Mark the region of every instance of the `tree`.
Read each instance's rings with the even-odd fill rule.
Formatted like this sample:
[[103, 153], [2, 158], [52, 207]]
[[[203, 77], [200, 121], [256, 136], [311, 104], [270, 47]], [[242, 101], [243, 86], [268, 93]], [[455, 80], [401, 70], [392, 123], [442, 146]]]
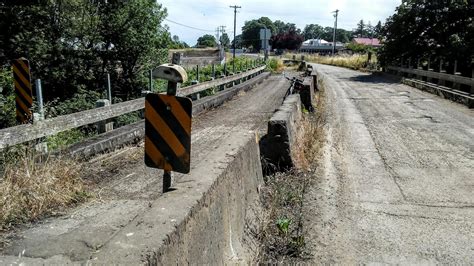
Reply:
[[372, 38], [375, 36], [374, 27], [372, 26], [370, 20], [366, 26], [366, 33], [365, 37]]
[[[346, 43], [350, 41], [351, 39], [352, 33], [353, 32], [338, 28], [336, 31], [336, 41], [339, 42]], [[333, 40], [334, 28], [332, 27], [325, 27], [323, 30], [323, 31], [320, 38], [330, 42], [334, 41]]]
[[366, 25], [365, 25], [363, 20], [361, 19], [358, 23], [356, 29], [354, 31], [354, 35], [358, 37], [365, 37], [367, 32], [366, 31]]
[[383, 40], [383, 47], [379, 51], [379, 58], [382, 64], [389, 64], [402, 58], [426, 58], [433, 57], [433, 55], [440, 56], [454, 60], [458, 60], [458, 68], [466, 74], [470, 71], [470, 58], [474, 44], [474, 24], [473, 20], [474, 6], [467, 1], [435, 1], [413, 0], [405, 0], [396, 10], [395, 14], [388, 18], [382, 30]]
[[170, 44], [170, 48], [173, 49], [181, 49], [190, 47], [184, 42], [181, 42], [178, 36], [176, 35], [175, 34], [172, 38], [172, 43]]
[[303, 31], [303, 35], [306, 40], [309, 39], [315, 39], [322, 38], [324, 32], [324, 28], [321, 26], [317, 24], [310, 24], [306, 25]]
[[260, 33], [260, 29], [267, 27], [266, 28], [270, 29], [272, 35], [277, 31], [271, 20], [267, 17], [262, 17], [256, 20], [246, 21], [242, 29], [242, 45], [255, 51], [259, 51], [261, 48]]
[[106, 72], [111, 74], [114, 94], [125, 98], [138, 95], [147, 82], [142, 72], [160, 63], [166, 57], [161, 48], [167, 48], [172, 40], [166, 27], [162, 27], [161, 24], [166, 15], [166, 10], [154, 1], [148, 0], [124, 1], [87, 1], [75, 0], [31, 1], [9, 1], [0, 5], [0, 65], [8, 65], [13, 58], [24, 57], [30, 60], [33, 78], [42, 78], [45, 99], [67, 98], [84, 89], [104, 92]]
[[198, 38], [197, 42], [196, 47], [216, 47], [217, 45], [217, 44], [216, 40], [214, 36], [209, 34], [206, 34]]
[[220, 37], [220, 44], [226, 49], [228, 49], [230, 45], [230, 40], [227, 33], [223, 33]]
[[[143, 77], [142, 73], [162, 63], [158, 61], [160, 49], [169, 47], [172, 42], [170, 34], [167, 27], [160, 27], [160, 25], [167, 14], [165, 9], [154, 1], [148, 0], [136, 0], [132, 1], [109, 1], [106, 5], [101, 5], [100, 16], [101, 25], [100, 27], [104, 44], [101, 48], [103, 55], [103, 65], [106, 65], [106, 71], [110, 73], [117, 78], [120, 82], [113, 86], [126, 98], [139, 95], [146, 82]], [[122, 70], [118, 71], [117, 66]]]
[[374, 28], [374, 35], [376, 38], [380, 38], [381, 36], [382, 30], [382, 26], [383, 28], [381, 21], [378, 21], [378, 22]]
[[232, 40], [231, 45], [233, 47], [235, 41], [235, 45], [236, 49], [238, 48], [242, 48], [242, 35], [240, 34], [238, 35], [236, 35], [234, 40]]
[[304, 37], [296, 32], [296, 30], [292, 29], [290, 29], [290, 30], [284, 33], [280, 33], [276, 35], [272, 36], [271, 40], [270, 41], [272, 48], [279, 49], [297, 50], [302, 45], [300, 44], [304, 41]]

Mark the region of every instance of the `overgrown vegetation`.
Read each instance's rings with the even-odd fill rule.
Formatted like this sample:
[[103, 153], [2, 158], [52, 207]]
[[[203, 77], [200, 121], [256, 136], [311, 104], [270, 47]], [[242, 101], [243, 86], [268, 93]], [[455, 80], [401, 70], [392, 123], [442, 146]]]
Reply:
[[[418, 59], [422, 59], [426, 60], [431, 57], [433, 67], [440, 64], [433, 61], [435, 57], [443, 57], [447, 60], [453, 61], [458, 60], [458, 71], [462, 72], [464, 76], [471, 76], [471, 57], [474, 45], [474, 7], [473, 2], [468, 0], [446, 1], [406, 0], [397, 8], [395, 14], [388, 18], [382, 30], [382, 35], [384, 36], [383, 45], [379, 52], [379, 59], [383, 65], [391, 64], [412, 58], [412, 63]], [[450, 74], [454, 65], [451, 64], [447, 70]]]
[[[4, 89], [6, 82], [12, 84], [11, 80], [5, 80], [6, 76], [11, 76], [10, 61], [17, 58], [24, 57], [30, 61], [32, 80], [42, 79], [43, 95], [47, 104], [54, 109], [49, 115], [66, 114], [73, 110], [86, 109], [95, 102], [83, 102], [80, 96], [103, 95], [106, 90], [106, 74], [110, 73], [113, 96], [125, 101], [140, 96], [141, 91], [147, 87], [147, 73], [149, 69], [167, 61], [168, 54], [167, 49], [171, 47], [182, 47], [174, 44], [180, 39], [172, 40], [167, 28], [162, 23], [167, 14], [166, 9], [155, 1], [146, 0], [128, 1], [29, 1], [9, 1], [0, 3], [0, 65], [2, 69], [0, 76], [0, 86]], [[13, 90], [3, 89], [1, 93], [2, 108], [1, 128], [14, 125], [11, 119], [11, 101]], [[59, 106], [63, 102], [68, 102]]]
[[[319, 114], [304, 114], [304, 118], [299, 129], [299, 136], [292, 152], [292, 157], [295, 161], [295, 167], [288, 172], [282, 173], [278, 173], [266, 177], [266, 183], [262, 191], [265, 207], [269, 211], [268, 220], [264, 227], [262, 235], [263, 250], [263, 254], [259, 261], [266, 263], [293, 263], [304, 262], [309, 256], [306, 250], [306, 244], [304, 223], [303, 216], [304, 197], [308, 188], [312, 183], [323, 140], [323, 126], [325, 122], [324, 118]], [[318, 109], [324, 108], [324, 102], [318, 98]]]
[[81, 171], [81, 164], [74, 160], [63, 158], [50, 158], [40, 163], [35, 160], [35, 156], [31, 152], [24, 156], [19, 156], [15, 162], [11, 161], [7, 163], [3, 177], [0, 183], [0, 232], [7, 230], [12, 227], [21, 223], [35, 221], [42, 217], [59, 213], [69, 206], [80, 202], [86, 199], [88, 195], [86, 191], [84, 183], [79, 176]]
[[[354, 54], [352, 55], [346, 54], [342, 55], [332, 56], [310, 55], [305, 55], [305, 60], [309, 62], [324, 64], [348, 68], [356, 70], [366, 69], [375, 70], [378, 65], [376, 56], [373, 54], [370, 63], [368, 60], [368, 54]], [[285, 56], [290, 58], [295, 54], [287, 54]], [[297, 55], [298, 59], [301, 55]]]
[[271, 71], [273, 73], [280, 73], [283, 71], [284, 67], [284, 65], [282, 60], [278, 58], [270, 58], [267, 62], [267, 66], [266, 70], [269, 71]]

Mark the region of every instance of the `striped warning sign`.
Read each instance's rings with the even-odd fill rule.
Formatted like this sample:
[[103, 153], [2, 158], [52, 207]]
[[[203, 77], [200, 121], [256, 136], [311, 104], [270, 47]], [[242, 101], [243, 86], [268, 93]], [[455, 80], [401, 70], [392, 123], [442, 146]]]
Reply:
[[192, 101], [188, 98], [157, 94], [147, 94], [145, 101], [145, 164], [150, 167], [183, 173], [189, 173], [190, 169], [191, 133]]
[[22, 123], [30, 121], [32, 117], [31, 112], [32, 102], [33, 104], [32, 93], [31, 78], [30, 74], [29, 61], [23, 58], [13, 60], [13, 66], [14, 82], [16, 97], [16, 117], [18, 122]]

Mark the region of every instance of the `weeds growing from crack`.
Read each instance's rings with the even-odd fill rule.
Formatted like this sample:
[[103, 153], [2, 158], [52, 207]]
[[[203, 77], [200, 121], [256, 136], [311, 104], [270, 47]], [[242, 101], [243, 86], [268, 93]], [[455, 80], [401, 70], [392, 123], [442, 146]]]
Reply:
[[[263, 247], [263, 251], [259, 262], [272, 263], [290, 263], [302, 261], [310, 257], [306, 251], [306, 242], [304, 232], [303, 215], [303, 209], [304, 197], [308, 188], [310, 187], [315, 176], [315, 172], [324, 138], [322, 134], [324, 134], [323, 127], [325, 123], [324, 113], [318, 110], [317, 114], [304, 114], [299, 130], [297, 140], [292, 151], [292, 157], [294, 160], [294, 168], [289, 171], [277, 173], [265, 177], [265, 185], [262, 190], [262, 195], [265, 208], [268, 210], [267, 219], [264, 223], [263, 230], [260, 237]], [[322, 110], [325, 104], [323, 98], [318, 98], [318, 109]]]

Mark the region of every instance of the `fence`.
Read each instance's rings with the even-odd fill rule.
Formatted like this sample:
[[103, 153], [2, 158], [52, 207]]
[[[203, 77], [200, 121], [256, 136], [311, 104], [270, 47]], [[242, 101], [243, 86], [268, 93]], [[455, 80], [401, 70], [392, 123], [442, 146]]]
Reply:
[[472, 108], [474, 105], [474, 58], [471, 64], [472, 72], [471, 77], [461, 76], [461, 73], [457, 71], [457, 61], [453, 62], [451, 70], [452, 74], [448, 74], [444, 67], [444, 62], [441, 58], [439, 61], [439, 66], [436, 71], [431, 67], [431, 63], [429, 60], [424, 63], [425, 70], [418, 59], [416, 66], [411, 66], [411, 60], [408, 60], [408, 65], [403, 65], [403, 59], [399, 66], [390, 66], [386, 67], [387, 71], [404, 77], [403, 82], [408, 85], [416, 87], [420, 89], [429, 91], [442, 96], [465, 104]]
[[[144, 98], [137, 99], [111, 105], [53, 118], [36, 122], [32, 124], [25, 124], [0, 130], [0, 149], [49, 136], [68, 130], [91, 124], [102, 122], [115, 117], [144, 109]], [[229, 76], [222, 77], [211, 81], [182, 88], [178, 91], [178, 95], [183, 96], [190, 96], [194, 94], [198, 94], [212, 88], [224, 88], [230, 85], [236, 84], [254, 77], [263, 72], [266, 66], [259, 65], [254, 67], [247, 71]]]

